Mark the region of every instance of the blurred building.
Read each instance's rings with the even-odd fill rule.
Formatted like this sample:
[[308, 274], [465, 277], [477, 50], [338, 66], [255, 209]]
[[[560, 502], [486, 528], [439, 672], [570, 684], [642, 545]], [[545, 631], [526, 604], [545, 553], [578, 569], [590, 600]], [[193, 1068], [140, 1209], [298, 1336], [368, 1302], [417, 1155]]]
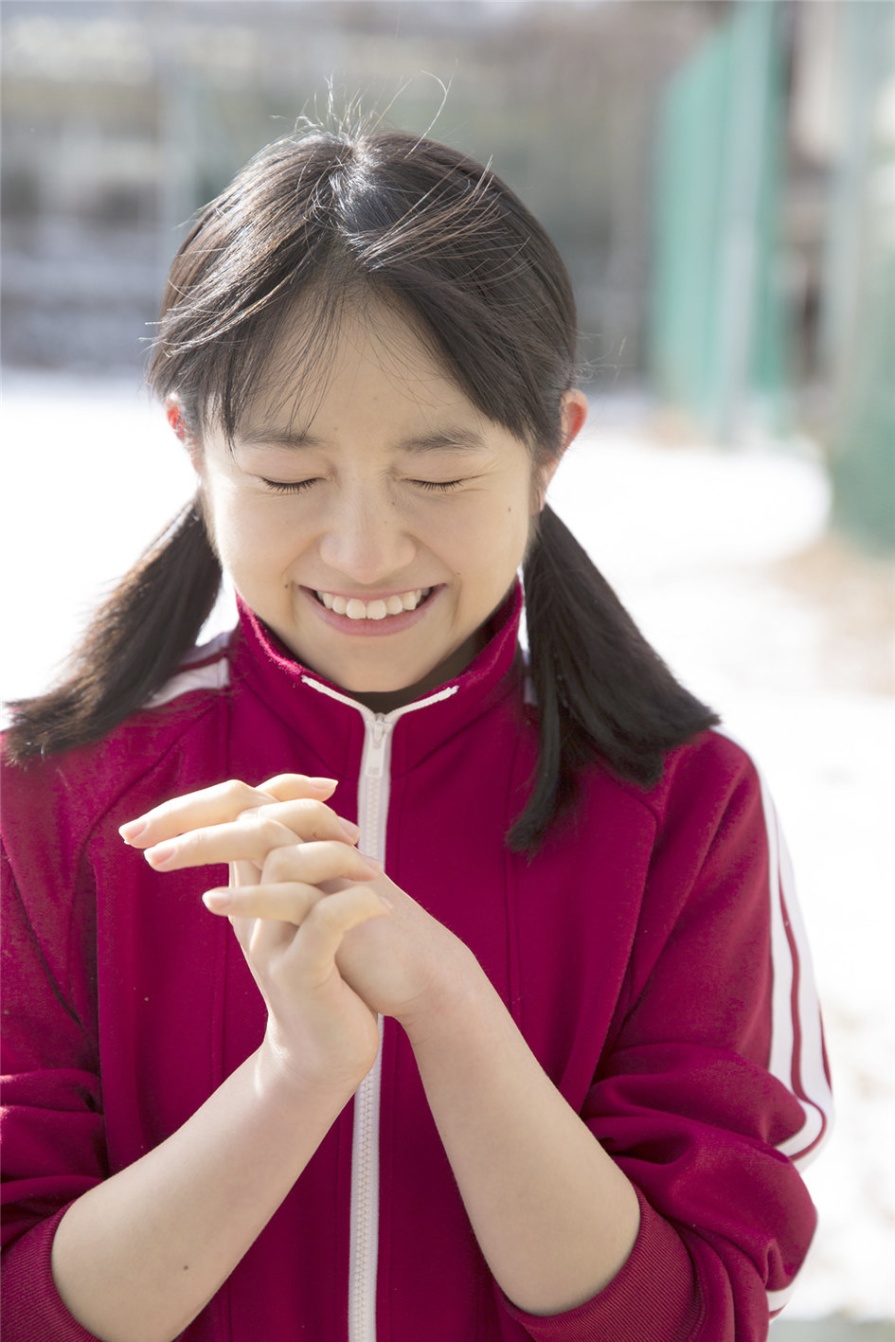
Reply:
[[10, 363], [57, 368], [133, 367], [140, 354], [139, 338], [155, 314], [163, 276], [185, 218], [223, 186], [236, 168], [265, 142], [291, 130], [301, 115], [325, 116], [330, 82], [337, 109], [357, 97], [364, 108], [413, 130], [432, 132], [493, 163], [544, 221], [562, 249], [576, 282], [590, 358], [600, 365], [606, 385], [642, 374], [651, 242], [649, 226], [650, 166], [657, 99], [668, 76], [725, 11], [715, 0], [646, 0], [642, 3], [488, 3], [478, 0], [388, 2], [335, 0], [7, 0], [3, 7], [4, 358]]

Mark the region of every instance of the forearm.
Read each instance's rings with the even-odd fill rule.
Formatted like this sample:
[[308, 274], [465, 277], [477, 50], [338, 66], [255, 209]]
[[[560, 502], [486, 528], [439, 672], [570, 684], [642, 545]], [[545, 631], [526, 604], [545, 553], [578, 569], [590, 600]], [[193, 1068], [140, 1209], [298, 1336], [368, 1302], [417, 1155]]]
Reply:
[[639, 1225], [639, 1206], [632, 1186], [543, 1072], [493, 988], [479, 969], [465, 995], [453, 998], [448, 1009], [432, 1012], [405, 1023], [431, 1108], [479, 1244], [501, 1289], [520, 1308], [532, 1314], [551, 1314], [575, 1307], [599, 1292], [619, 1271], [633, 1247]]
[[350, 1091], [313, 1091], [299, 1097], [269, 1077], [261, 1050], [246, 1061], [175, 1134], [144, 1157], [91, 1190], [72, 1205], [60, 1223], [53, 1245], [53, 1272], [58, 1291], [71, 1314], [105, 1342], [166, 1342], [180, 1333], [220, 1287], [288, 1193], [350, 1095]]

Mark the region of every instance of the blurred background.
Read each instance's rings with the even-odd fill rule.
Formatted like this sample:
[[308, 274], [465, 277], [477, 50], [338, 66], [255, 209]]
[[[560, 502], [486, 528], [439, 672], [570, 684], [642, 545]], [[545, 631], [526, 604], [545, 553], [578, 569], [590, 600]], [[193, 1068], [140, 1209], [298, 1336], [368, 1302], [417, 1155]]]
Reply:
[[4, 370], [3, 697], [34, 692], [48, 683], [89, 607], [190, 493], [189, 470], [140, 384], [166, 269], [190, 216], [266, 141], [354, 104], [392, 124], [435, 135], [491, 163], [542, 220], [562, 251], [577, 289], [591, 426], [557, 478], [553, 498], [675, 671], [718, 708], [766, 769], [790, 834], [827, 1022], [841, 1120], [826, 1152], [808, 1176], [823, 1220], [801, 1287], [773, 1335], [823, 1342], [895, 1336], [893, 1143], [895, 794], [890, 775], [895, 732], [895, 5], [889, 0], [15, 0], [2, 4], [2, 345]]

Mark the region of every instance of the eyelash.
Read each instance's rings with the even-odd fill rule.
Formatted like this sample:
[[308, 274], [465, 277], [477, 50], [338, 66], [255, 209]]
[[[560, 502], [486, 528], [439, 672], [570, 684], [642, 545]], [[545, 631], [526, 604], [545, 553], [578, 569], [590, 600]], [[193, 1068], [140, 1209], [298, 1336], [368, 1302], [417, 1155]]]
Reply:
[[262, 483], [271, 491], [277, 493], [299, 493], [308, 489], [316, 482], [314, 478], [300, 481], [288, 482], [283, 482], [262, 478]]
[[416, 480], [409, 482], [426, 490], [436, 492], [448, 492], [458, 487], [463, 484], [463, 480], [458, 480], [439, 482]]
[[[262, 478], [264, 484], [271, 492], [285, 494], [289, 493], [297, 494], [305, 491], [317, 482], [315, 478], [300, 481], [288, 482], [283, 482]], [[463, 480], [455, 480], [442, 482], [438, 481], [410, 480], [409, 483], [431, 492], [447, 493], [463, 484]]]

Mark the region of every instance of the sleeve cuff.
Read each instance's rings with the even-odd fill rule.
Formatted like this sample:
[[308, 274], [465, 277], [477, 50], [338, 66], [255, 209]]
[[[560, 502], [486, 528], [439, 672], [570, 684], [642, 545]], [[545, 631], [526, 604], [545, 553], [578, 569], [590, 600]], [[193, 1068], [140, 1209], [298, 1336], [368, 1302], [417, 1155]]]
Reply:
[[505, 1310], [538, 1342], [643, 1342], [644, 1337], [666, 1342], [694, 1335], [703, 1311], [700, 1292], [688, 1251], [670, 1224], [656, 1213], [637, 1189], [642, 1221], [631, 1255], [611, 1282], [596, 1296], [573, 1309], [544, 1317], [520, 1311], [503, 1296]]
[[6, 1249], [2, 1278], [3, 1342], [44, 1342], [51, 1337], [56, 1342], [97, 1342], [95, 1335], [87, 1331], [69, 1312], [56, 1288], [52, 1273], [51, 1258], [53, 1241], [57, 1227], [68, 1208], [66, 1207], [33, 1228]]

